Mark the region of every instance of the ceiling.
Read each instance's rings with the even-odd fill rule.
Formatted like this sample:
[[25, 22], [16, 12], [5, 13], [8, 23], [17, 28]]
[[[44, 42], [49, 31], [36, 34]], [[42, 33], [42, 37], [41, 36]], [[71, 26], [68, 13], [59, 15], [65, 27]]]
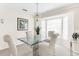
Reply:
[[[36, 6], [37, 8], [36, 3], [0, 3], [0, 6], [3, 6], [6, 10], [6, 8], [20, 11], [20, 12], [24, 12], [32, 14], [35, 14], [36, 12]], [[43, 13], [47, 11], [56, 9], [62, 7], [69, 5], [70, 4], [64, 3], [39, 3], [38, 6], [38, 13]], [[23, 11], [22, 9], [26, 9], [28, 11]]]
[[62, 7], [67, 6], [65, 5], [70, 5], [66, 3], [41, 3], [37, 6], [39, 6], [38, 9], [39, 7], [38, 11], [39, 9], [39, 13], [42, 13], [47, 11], [56, 9]]

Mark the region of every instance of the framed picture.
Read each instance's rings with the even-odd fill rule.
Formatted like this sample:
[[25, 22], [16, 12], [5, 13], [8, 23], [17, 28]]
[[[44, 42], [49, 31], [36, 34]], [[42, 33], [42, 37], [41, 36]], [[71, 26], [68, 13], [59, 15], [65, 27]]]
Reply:
[[17, 18], [17, 30], [21, 31], [25, 31], [28, 30], [28, 19], [21, 18]]

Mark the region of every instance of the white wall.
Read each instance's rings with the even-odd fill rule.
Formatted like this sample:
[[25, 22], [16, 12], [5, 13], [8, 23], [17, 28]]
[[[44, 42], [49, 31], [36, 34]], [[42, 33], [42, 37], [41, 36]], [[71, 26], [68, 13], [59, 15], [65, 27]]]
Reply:
[[[17, 10], [17, 9], [12, 9], [12, 8], [7, 7], [7, 6], [5, 7], [6, 6], [0, 5], [0, 18], [4, 19], [4, 24], [0, 23], [0, 51], [1, 49], [5, 49], [7, 47], [7, 44], [3, 41], [3, 37], [5, 34], [8, 34], [11, 35], [13, 40], [15, 40], [16, 44], [21, 44], [21, 42], [16, 39], [21, 37], [25, 37], [25, 35], [26, 34], [25, 31], [17, 31], [17, 17], [21, 17], [22, 18], [28, 19], [28, 29], [30, 32], [32, 32], [30, 33], [31, 34], [31, 37], [33, 36], [33, 28], [34, 28], [34, 25], [33, 24], [34, 24], [34, 22], [33, 19], [31, 15], [25, 14], [20, 11], [19, 11], [19, 9]], [[32, 33], [32, 34], [31, 33]]]
[[79, 8], [77, 8], [74, 12], [74, 28], [75, 26], [74, 30], [75, 32], [79, 32]]

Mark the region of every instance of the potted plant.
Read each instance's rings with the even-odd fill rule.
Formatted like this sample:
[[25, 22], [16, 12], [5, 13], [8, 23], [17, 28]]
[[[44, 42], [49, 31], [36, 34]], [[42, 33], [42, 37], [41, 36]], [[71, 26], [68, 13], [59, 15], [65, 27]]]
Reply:
[[77, 33], [73, 33], [72, 37], [74, 38], [72, 39], [76, 39], [76, 41], [79, 36], [79, 34]]

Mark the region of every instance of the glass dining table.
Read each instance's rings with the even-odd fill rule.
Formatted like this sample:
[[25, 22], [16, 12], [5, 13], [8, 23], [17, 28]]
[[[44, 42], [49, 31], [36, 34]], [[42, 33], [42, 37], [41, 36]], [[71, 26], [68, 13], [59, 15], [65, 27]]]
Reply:
[[[32, 40], [25, 38], [18, 38], [18, 40], [19, 40], [27, 45], [33, 49], [33, 56], [39, 56], [39, 49], [38, 51], [39, 47], [39, 43], [46, 42], [48, 41], [46, 40], [41, 40], [40, 36], [38, 35], [34, 36], [34, 39]], [[29, 42], [29, 40], [30, 40], [30, 41]]]

